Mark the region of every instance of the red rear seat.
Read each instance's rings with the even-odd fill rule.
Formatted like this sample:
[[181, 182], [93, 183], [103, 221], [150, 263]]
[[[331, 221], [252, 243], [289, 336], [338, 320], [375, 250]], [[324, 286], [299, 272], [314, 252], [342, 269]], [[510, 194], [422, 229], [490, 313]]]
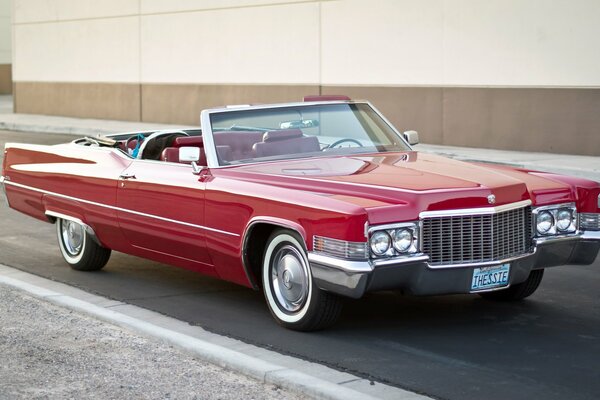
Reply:
[[320, 147], [318, 139], [313, 136], [303, 136], [301, 129], [288, 129], [290, 130], [268, 131], [263, 136], [263, 141], [254, 145], [254, 149], [257, 157], [263, 157], [319, 151]]

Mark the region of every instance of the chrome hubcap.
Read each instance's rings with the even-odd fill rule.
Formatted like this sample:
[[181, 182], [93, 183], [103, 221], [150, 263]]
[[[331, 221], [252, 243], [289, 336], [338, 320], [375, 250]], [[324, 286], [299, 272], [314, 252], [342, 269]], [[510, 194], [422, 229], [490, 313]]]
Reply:
[[300, 252], [294, 247], [290, 245], [285, 245], [276, 252], [273, 258], [272, 264], [271, 279], [273, 291], [276, 299], [283, 311], [290, 313], [300, 310], [305, 304], [308, 294], [308, 277], [306, 264]]
[[79, 224], [72, 221], [61, 220], [61, 229], [62, 241], [64, 245], [65, 250], [72, 256], [76, 256], [82, 251], [84, 235], [84, 231], [83, 227]]

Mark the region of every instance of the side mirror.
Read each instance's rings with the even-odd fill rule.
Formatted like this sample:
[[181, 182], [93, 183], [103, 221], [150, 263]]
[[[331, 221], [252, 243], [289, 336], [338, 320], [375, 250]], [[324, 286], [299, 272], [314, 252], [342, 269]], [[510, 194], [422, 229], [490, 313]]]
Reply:
[[417, 131], [411, 130], [410, 131], [406, 131], [402, 133], [406, 141], [411, 145], [415, 145], [419, 143], [419, 136]]
[[200, 174], [201, 170], [198, 166], [196, 162], [200, 160], [200, 147], [179, 147], [179, 162], [188, 162], [192, 164], [193, 172], [196, 176]]
[[195, 162], [199, 161], [200, 157], [200, 148], [196, 147], [182, 147], [180, 148], [179, 149], [179, 161], [182, 162]]

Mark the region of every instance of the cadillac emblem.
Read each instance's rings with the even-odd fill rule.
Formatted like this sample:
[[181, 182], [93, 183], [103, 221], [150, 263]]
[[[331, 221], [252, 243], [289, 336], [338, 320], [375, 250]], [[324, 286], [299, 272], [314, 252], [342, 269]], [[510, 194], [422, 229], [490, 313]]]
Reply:
[[495, 195], [491, 194], [487, 197], [487, 199], [489, 204], [494, 204], [496, 203], [496, 199]]

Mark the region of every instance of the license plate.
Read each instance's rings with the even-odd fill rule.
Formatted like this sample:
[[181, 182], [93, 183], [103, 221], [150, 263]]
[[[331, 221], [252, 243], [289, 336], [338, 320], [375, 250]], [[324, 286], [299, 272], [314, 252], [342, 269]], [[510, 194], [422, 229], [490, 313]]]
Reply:
[[510, 264], [500, 264], [502, 265], [488, 267], [474, 268], [471, 287], [471, 291], [476, 291], [500, 287], [507, 286], [509, 281]]

